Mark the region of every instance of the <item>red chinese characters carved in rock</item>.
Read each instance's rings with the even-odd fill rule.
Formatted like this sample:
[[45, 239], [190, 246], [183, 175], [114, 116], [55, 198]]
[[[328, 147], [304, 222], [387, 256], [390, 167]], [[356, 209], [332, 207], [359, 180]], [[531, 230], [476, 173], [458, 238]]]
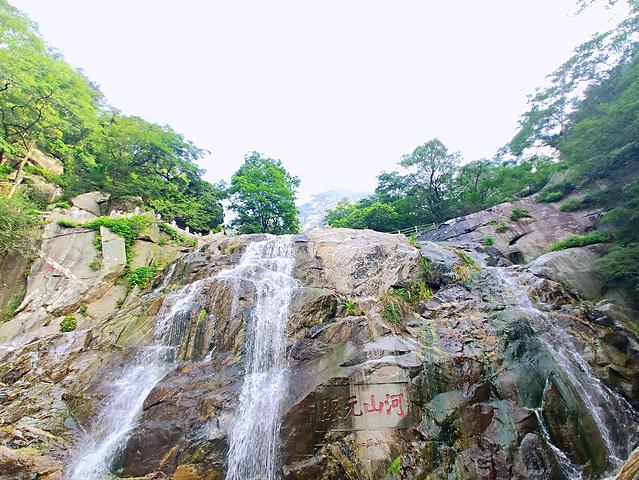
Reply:
[[405, 416], [403, 401], [404, 403], [404, 394], [398, 394], [394, 395], [386, 394], [384, 400], [377, 401], [375, 395], [371, 393], [370, 402], [365, 402], [360, 406], [358, 402], [357, 396], [350, 396], [343, 410], [335, 398], [331, 403], [331, 418], [334, 419], [346, 418], [350, 416], [357, 417], [373, 414], [385, 414], [389, 416], [394, 414], [401, 418]]
[[365, 413], [372, 413], [376, 412], [380, 414], [384, 412], [389, 416], [394, 411], [400, 417], [404, 417], [404, 413], [402, 404], [403, 394], [391, 395], [387, 393], [384, 401], [380, 400], [376, 406], [375, 394], [371, 395], [370, 403], [363, 403]]

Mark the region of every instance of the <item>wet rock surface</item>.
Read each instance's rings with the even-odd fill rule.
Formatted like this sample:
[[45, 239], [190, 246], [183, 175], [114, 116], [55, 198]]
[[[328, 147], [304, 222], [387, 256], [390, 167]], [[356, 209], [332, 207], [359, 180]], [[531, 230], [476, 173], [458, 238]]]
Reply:
[[[487, 254], [478, 243], [447, 244], [424, 240], [419, 250], [397, 235], [339, 229], [314, 231], [295, 237], [296, 286], [289, 312], [287, 353], [289, 376], [282, 414], [280, 465], [282, 479], [348, 478], [459, 479], [561, 479], [575, 475], [600, 480], [618, 468], [636, 446], [639, 390], [639, 346], [637, 333], [600, 304], [588, 302], [593, 293], [575, 279], [584, 273], [578, 267], [571, 274], [552, 256], [542, 256], [531, 266], [491, 267], [483, 265]], [[152, 342], [154, 326], [160, 313], [178, 304], [182, 289], [198, 280], [198, 289], [175, 318], [175, 362], [145, 397], [136, 426], [113, 464], [113, 473], [121, 478], [215, 479], [225, 477], [229, 433], [243, 380], [245, 326], [254, 302], [254, 285], [241, 281], [232, 286], [215, 275], [238, 263], [247, 243], [264, 238], [258, 235], [219, 239], [179, 259], [120, 312], [85, 330], [42, 337], [0, 347], [0, 470], [14, 468], [25, 478], [58, 478], [78, 454], [119, 377]], [[385, 315], [384, 295], [410, 291], [417, 283], [429, 287], [433, 294], [410, 302], [399, 325], [390, 323]], [[574, 249], [575, 265], [595, 255], [591, 250]], [[473, 235], [471, 226], [458, 225], [456, 235]]]

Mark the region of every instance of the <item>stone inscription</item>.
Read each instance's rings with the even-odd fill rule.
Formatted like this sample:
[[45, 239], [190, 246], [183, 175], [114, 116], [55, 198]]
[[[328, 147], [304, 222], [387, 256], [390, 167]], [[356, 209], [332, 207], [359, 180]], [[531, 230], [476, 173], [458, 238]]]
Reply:
[[384, 399], [377, 400], [374, 394], [371, 394], [369, 402], [363, 402], [360, 406], [357, 395], [349, 396], [347, 403], [342, 407], [339, 402], [338, 398], [323, 399], [321, 402], [319, 415], [324, 420], [334, 420], [346, 418], [350, 415], [357, 417], [372, 414], [384, 414], [389, 415], [393, 414], [401, 417], [405, 417], [404, 406], [404, 394], [391, 395], [387, 393]]
[[315, 430], [319, 432], [330, 430], [354, 430], [388, 428], [405, 428], [413, 425], [411, 416], [408, 391], [405, 383], [386, 383], [384, 384], [340, 386], [324, 387], [318, 393], [320, 394], [312, 406]]

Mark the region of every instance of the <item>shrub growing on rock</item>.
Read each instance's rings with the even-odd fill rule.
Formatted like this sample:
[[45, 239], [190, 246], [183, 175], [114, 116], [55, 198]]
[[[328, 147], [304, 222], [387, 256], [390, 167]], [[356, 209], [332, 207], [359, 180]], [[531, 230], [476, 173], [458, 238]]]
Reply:
[[73, 315], [69, 315], [63, 319], [60, 325], [60, 332], [63, 333], [70, 332], [74, 330], [75, 330], [77, 324], [77, 320], [75, 316]]
[[550, 203], [555, 202], [563, 198], [564, 196], [565, 195], [561, 192], [547, 192], [540, 195], [540, 196], [535, 199], [536, 203]]
[[129, 280], [130, 289], [134, 288], [136, 285], [142, 288], [146, 287], [151, 280], [154, 276], [157, 269], [157, 265], [153, 265], [149, 266], [136, 268], [130, 275]]
[[404, 316], [409, 307], [406, 301], [400, 297], [389, 292], [386, 292], [381, 299], [382, 305], [382, 309], [381, 316], [389, 325], [397, 329], [402, 329]]
[[522, 207], [514, 207], [511, 212], [509, 216], [509, 217], [512, 221], [516, 221], [520, 218], [528, 217], [532, 217], [528, 210]]
[[483, 245], [488, 246], [494, 245], [495, 241], [493, 237], [489, 236], [485, 236], [482, 242]]
[[495, 232], [501, 234], [506, 232], [509, 228], [509, 227], [505, 221], [503, 220], [502, 219], [499, 226], [495, 227]]
[[600, 231], [593, 231], [583, 236], [576, 236], [570, 237], [562, 241], [556, 243], [547, 251], [552, 252], [570, 248], [579, 247], [599, 243], [605, 243], [611, 241], [612, 237], [609, 233]]

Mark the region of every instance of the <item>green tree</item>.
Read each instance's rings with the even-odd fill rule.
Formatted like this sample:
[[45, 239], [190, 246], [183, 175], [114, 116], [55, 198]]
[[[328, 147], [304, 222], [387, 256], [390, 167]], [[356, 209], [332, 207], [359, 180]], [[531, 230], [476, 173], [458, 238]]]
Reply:
[[103, 95], [79, 70], [73, 70], [64, 60], [60, 53], [48, 45], [38, 32], [37, 25], [4, 0], [0, 1], [0, 176], [14, 182], [8, 196], [13, 194], [22, 178], [23, 169], [29, 160], [31, 149], [37, 148], [62, 160], [65, 173], [54, 179], [49, 173], [46, 180], [54, 181], [63, 187], [66, 197], [94, 190], [100, 190], [115, 196], [141, 196], [146, 205], [151, 206], [168, 220], [174, 219], [181, 227], [189, 226], [199, 232], [214, 229], [223, 221], [223, 210], [219, 201], [224, 196], [225, 186], [216, 186], [202, 180], [203, 171], [195, 163], [206, 153], [169, 127], [149, 123], [138, 117], [126, 117], [106, 105]]
[[636, 136], [639, 125], [639, 54], [628, 63], [616, 68], [605, 81], [588, 89], [586, 97], [581, 104], [579, 109], [571, 115], [569, 127], [565, 130], [558, 147], [566, 161], [576, 169], [582, 183], [612, 176], [614, 172], [628, 172], [620, 176], [627, 178], [634, 176], [639, 166], [639, 141]]
[[280, 234], [297, 233], [299, 229], [299, 221], [297, 217], [297, 209], [295, 205], [295, 190], [299, 185], [299, 179], [286, 171], [280, 160], [262, 157], [260, 153], [254, 151], [245, 156], [245, 162], [232, 177], [228, 193], [231, 204], [231, 209], [238, 215], [231, 225], [241, 233], [261, 233]]
[[411, 154], [403, 155], [400, 165], [408, 169], [410, 173], [408, 177], [412, 186], [421, 191], [434, 217], [439, 221], [445, 220], [447, 212], [444, 203], [450, 191], [453, 177], [460, 162], [460, 154], [456, 152], [451, 153], [441, 141], [435, 138], [414, 149]]
[[4, 164], [6, 154], [22, 159], [18, 168], [18, 178], [32, 148], [37, 144], [62, 151], [87, 133], [95, 119], [102, 97], [101, 93], [95, 89], [81, 72], [73, 70], [63, 59], [61, 55], [46, 44], [37, 31], [37, 26], [4, 0], [0, 0], [0, 164]]
[[220, 201], [225, 195], [225, 187], [223, 183], [214, 185], [202, 180], [190, 181], [181, 191], [174, 183], [165, 183], [154, 198], [148, 198], [149, 205], [166, 220], [174, 220], [183, 228], [187, 226], [194, 230], [204, 233], [208, 231], [217, 229], [223, 221], [224, 213]]
[[374, 203], [368, 206], [356, 206], [349, 215], [331, 222], [330, 226], [335, 227], [359, 229], [370, 229], [383, 232], [397, 231], [399, 216], [392, 206], [386, 204]]
[[486, 207], [491, 196], [495, 193], [494, 182], [495, 167], [494, 163], [486, 159], [479, 159], [463, 165], [459, 170], [455, 180], [456, 194], [458, 201], [465, 205], [469, 210], [478, 210]]
[[188, 226], [193, 229], [203, 232], [214, 229], [223, 221], [223, 210], [219, 202], [224, 195], [225, 186], [215, 186], [201, 179], [204, 171], [195, 165], [205, 152], [167, 126], [152, 124], [138, 117], [121, 116], [116, 110], [104, 115], [97, 130], [90, 136], [87, 148], [78, 149], [68, 166], [75, 174], [61, 179], [68, 194], [75, 194], [96, 189], [117, 196], [141, 196], [144, 202], [153, 208], [168, 221], [174, 220], [182, 227]]
[[[509, 149], [515, 156], [521, 156], [532, 147], [547, 146], [556, 147], [564, 129], [568, 123], [569, 117], [578, 107], [588, 86], [602, 83], [617, 66], [627, 64], [636, 52], [637, 45], [636, 41], [639, 34], [639, 1], [629, 0], [631, 12], [628, 18], [624, 19], [614, 28], [602, 34], [597, 34], [590, 40], [577, 47], [574, 55], [551, 75], [549, 85], [539, 89], [529, 98], [530, 108], [521, 118], [519, 131], [509, 144]], [[582, 10], [596, 0], [578, 0]], [[610, 0], [611, 5], [617, 0]]]
[[202, 171], [195, 165], [195, 161], [202, 157], [204, 151], [185, 139], [169, 127], [150, 123], [138, 117], [129, 117], [120, 115], [116, 112], [110, 112], [102, 121], [102, 127], [95, 132], [91, 138], [89, 153], [102, 173], [104, 183], [101, 187], [110, 193], [121, 195], [124, 191], [128, 194], [149, 194], [149, 189], [153, 190], [157, 183], [176, 183], [181, 187], [186, 183], [201, 176]]
[[375, 197], [379, 199], [382, 203], [392, 203], [408, 195], [411, 187], [411, 183], [410, 179], [402, 175], [396, 171], [390, 172], [392, 173], [382, 172], [377, 178], [378, 184], [375, 190]]
[[332, 227], [337, 227], [341, 221], [345, 219], [357, 209], [356, 205], [351, 202], [348, 198], [344, 198], [338, 202], [333, 209], [326, 210], [323, 222], [324, 225]]

